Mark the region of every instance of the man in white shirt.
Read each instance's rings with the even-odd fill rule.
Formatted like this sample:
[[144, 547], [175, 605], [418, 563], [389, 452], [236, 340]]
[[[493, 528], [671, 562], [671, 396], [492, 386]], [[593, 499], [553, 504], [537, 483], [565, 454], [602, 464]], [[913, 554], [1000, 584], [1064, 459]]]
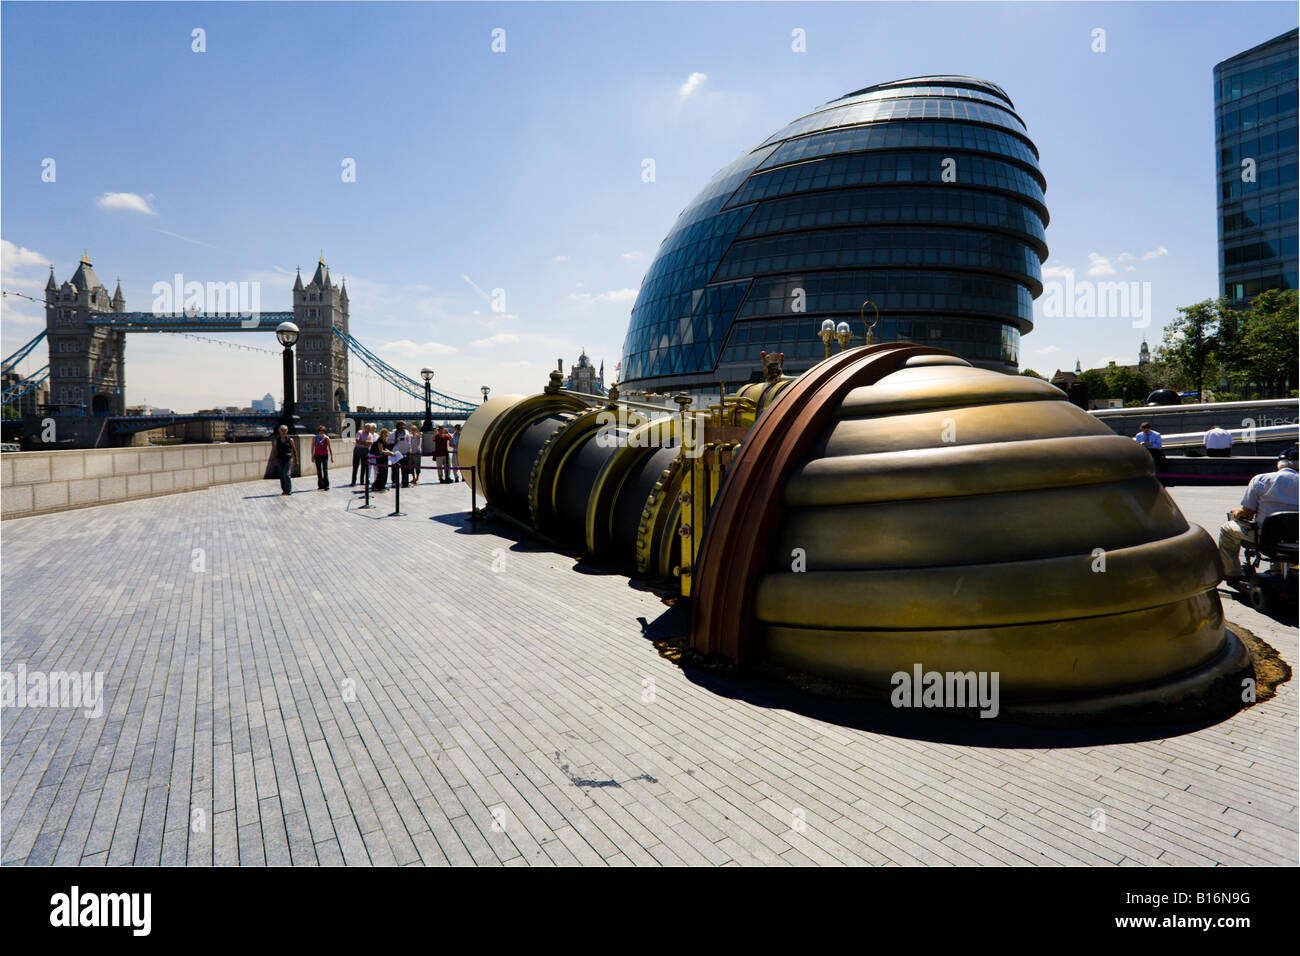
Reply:
[[1298, 506], [1297, 447], [1293, 446], [1279, 458], [1276, 471], [1256, 475], [1250, 482], [1242, 499], [1241, 506], [1232, 510], [1229, 520], [1220, 527], [1218, 542], [1226, 580], [1229, 584], [1239, 583], [1242, 579], [1239, 551], [1243, 543], [1255, 543], [1258, 531], [1268, 517], [1279, 512], [1296, 511]]
[[1204, 436], [1204, 446], [1209, 457], [1230, 457], [1233, 438], [1231, 433], [1215, 424]]

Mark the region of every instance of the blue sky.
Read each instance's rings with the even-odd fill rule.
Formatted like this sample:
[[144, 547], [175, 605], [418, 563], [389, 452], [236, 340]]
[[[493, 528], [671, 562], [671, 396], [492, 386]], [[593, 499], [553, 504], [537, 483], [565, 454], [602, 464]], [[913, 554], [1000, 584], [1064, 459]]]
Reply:
[[[336, 278], [347, 276], [353, 334], [402, 369], [436, 368], [435, 386], [459, 394], [539, 390], [557, 357], [572, 362], [582, 346], [612, 374], [640, 280], [674, 219], [715, 171], [789, 121], [826, 101], [871, 83], [924, 74], [961, 73], [993, 80], [1009, 92], [1040, 151], [1051, 215], [1049, 275], [1105, 276], [1152, 283], [1152, 343], [1176, 307], [1217, 294], [1212, 71], [1213, 64], [1297, 25], [1294, 3], [434, 4], [416, 3], [2, 4], [0, 232], [4, 289], [40, 295], [51, 262], [61, 282], [87, 247], [105, 285], [120, 275], [129, 310], [149, 310], [156, 281], [261, 281], [263, 310], [288, 308], [295, 266], [310, 273], [322, 251]], [[185, 410], [279, 393], [277, 357], [161, 335], [128, 338], [127, 399]], [[1144, 332], [1127, 319], [1042, 318], [1022, 343], [1021, 365], [1042, 370], [1134, 359]], [[10, 353], [43, 325], [42, 307], [8, 297], [3, 310], [3, 353]], [[352, 402], [389, 404], [353, 362]], [[231, 340], [271, 350], [270, 336], [244, 335]], [[491, 51], [493, 28], [505, 29], [506, 52]], [[505, 312], [492, 312], [487, 295], [504, 289]], [[193, 29], [205, 30], [206, 53], [192, 52]], [[795, 28], [806, 31], [806, 53], [790, 49]], [[1106, 52], [1091, 51], [1095, 28], [1106, 30]], [[655, 182], [642, 181], [642, 159], [655, 159]], [[345, 158], [356, 161], [356, 182], [341, 181]], [[40, 178], [46, 157], [56, 160], [56, 181]]]

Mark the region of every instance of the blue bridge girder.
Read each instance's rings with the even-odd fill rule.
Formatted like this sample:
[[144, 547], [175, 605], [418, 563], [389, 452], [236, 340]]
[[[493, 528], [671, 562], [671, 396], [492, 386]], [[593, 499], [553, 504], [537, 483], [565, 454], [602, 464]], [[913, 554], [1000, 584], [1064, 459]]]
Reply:
[[178, 313], [128, 312], [124, 313], [102, 312], [91, 312], [87, 320], [89, 325], [136, 332], [273, 332], [281, 322], [294, 321], [293, 311], [278, 311], [243, 315], [236, 313]]
[[38, 343], [45, 338], [47, 330], [43, 329], [30, 340], [12, 354], [0, 361], [0, 366], [7, 370], [16, 366], [32, 352]]
[[259, 414], [217, 414], [213, 413], [136, 416], [116, 416], [109, 418], [109, 428], [115, 434], [125, 434], [173, 425], [199, 421], [221, 421], [231, 424], [261, 424], [273, 428], [280, 418], [278, 411]]
[[[361, 412], [349, 412], [344, 416], [358, 423], [372, 421], [377, 423], [401, 420], [418, 429], [424, 420], [423, 409], [409, 412], [372, 410]], [[434, 405], [431, 417], [435, 425], [444, 421], [465, 421], [472, 412], [472, 408], [468, 411], [443, 411]]]
[[49, 377], [49, 367], [47, 364], [29, 376], [13, 384], [4, 390], [0, 404], [9, 405], [20, 401], [27, 392], [45, 382]]

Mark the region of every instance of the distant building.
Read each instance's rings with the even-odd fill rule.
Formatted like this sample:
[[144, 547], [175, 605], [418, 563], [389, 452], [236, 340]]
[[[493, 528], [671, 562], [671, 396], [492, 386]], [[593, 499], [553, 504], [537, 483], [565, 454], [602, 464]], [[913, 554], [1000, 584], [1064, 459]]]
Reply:
[[276, 412], [278, 409], [278, 405], [272, 394], [268, 393], [261, 399], [254, 399], [251, 403], [251, 409], [255, 412]]
[[[19, 398], [15, 407], [19, 415], [32, 415], [37, 414], [39, 409], [49, 402], [49, 391], [48, 382], [28, 388]], [[0, 384], [6, 392], [24, 381], [25, 377], [13, 368], [6, 366], [0, 373]]]
[[1297, 78], [1298, 30], [1293, 30], [1221, 62], [1214, 67], [1219, 270], [1221, 292], [1233, 308], [1244, 309], [1257, 294], [1268, 289], [1297, 289]]
[[61, 406], [77, 406], [94, 415], [123, 415], [125, 400], [124, 352], [125, 332], [90, 323], [91, 313], [125, 312], [125, 301], [119, 284], [111, 297], [95, 273], [89, 256], [84, 254], [72, 278], [61, 284], [56, 283], [52, 267], [45, 291], [46, 322], [50, 372], [50, 401]]
[[296, 403], [304, 425], [314, 431], [315, 425], [324, 423], [334, 432], [340, 427], [343, 413], [348, 411], [348, 349], [340, 334], [347, 335], [349, 327], [349, 300], [345, 281], [335, 285], [322, 256], [310, 282], [305, 285], [299, 272], [293, 287], [294, 321], [301, 330], [296, 349]]
[[605, 394], [603, 378], [603, 361], [598, 373], [584, 349], [581, 353], [576, 364], [571, 366], [569, 376], [564, 383], [564, 387], [571, 390], [588, 394]]

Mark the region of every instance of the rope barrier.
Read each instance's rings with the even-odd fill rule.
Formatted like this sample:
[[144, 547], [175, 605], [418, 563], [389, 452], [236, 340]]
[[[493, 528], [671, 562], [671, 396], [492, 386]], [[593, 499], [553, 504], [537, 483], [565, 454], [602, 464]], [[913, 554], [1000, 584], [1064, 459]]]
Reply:
[[[476, 520], [482, 516], [477, 506], [477, 486], [474, 466], [435, 466], [439, 470], [463, 472], [469, 472], [469, 478], [465, 479], [471, 488], [471, 503], [470, 520]], [[406, 516], [405, 512], [400, 511], [400, 494], [401, 482], [394, 477], [392, 486], [395, 493], [394, 511], [389, 516]], [[365, 474], [363, 482], [365, 499], [363, 505], [358, 509], [366, 509], [374, 507], [370, 502], [371, 484], [370, 476]], [[377, 476], [380, 465], [378, 456], [367, 454], [366, 459], [369, 471]], [[388, 461], [382, 466], [386, 469], [398, 469], [402, 460], [416, 456], [408, 455], [396, 462]]]

